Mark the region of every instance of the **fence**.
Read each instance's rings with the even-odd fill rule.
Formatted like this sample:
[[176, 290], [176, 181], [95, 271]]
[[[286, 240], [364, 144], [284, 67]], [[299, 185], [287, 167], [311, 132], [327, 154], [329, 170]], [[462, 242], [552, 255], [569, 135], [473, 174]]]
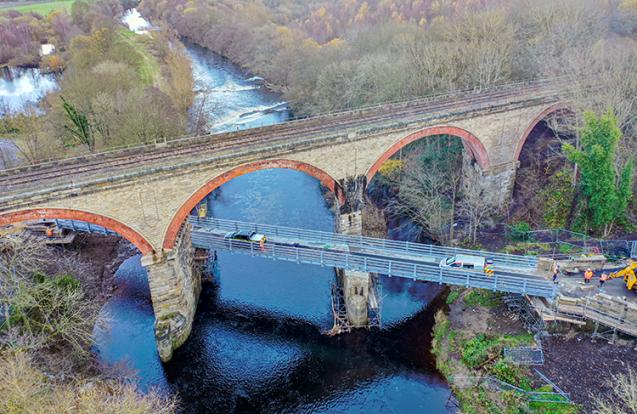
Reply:
[[[219, 234], [195, 229], [192, 234], [193, 246], [200, 248], [223, 250], [259, 257], [332, 267], [387, 275], [439, 283], [544, 297], [555, 297], [558, 287], [550, 281], [519, 274], [497, 274], [488, 277], [484, 272], [466, 269], [444, 268], [413, 259], [395, 258], [390, 259], [360, 254], [355, 254], [340, 250], [330, 250], [335, 246], [325, 245], [321, 247], [304, 247], [287, 244], [266, 243], [262, 245], [246, 241], [226, 238]], [[258, 227], [262, 231], [263, 227]]]
[[224, 231], [234, 231], [241, 230], [262, 233], [268, 236], [276, 236], [294, 240], [301, 240], [335, 244], [344, 244], [351, 248], [381, 250], [385, 253], [404, 253], [414, 256], [433, 258], [438, 262], [443, 259], [459, 254], [479, 256], [494, 259], [496, 269], [504, 267], [514, 269], [519, 269], [526, 272], [537, 267], [537, 257], [498, 253], [480, 250], [474, 250], [384, 239], [361, 236], [355, 236], [312, 230], [252, 223], [213, 218], [200, 218], [191, 216], [187, 219], [194, 227], [213, 229]]
[[492, 376], [454, 376], [449, 379], [454, 385], [460, 388], [465, 388], [482, 384], [492, 389], [503, 391], [513, 391], [524, 396], [529, 402], [546, 403], [559, 403], [572, 404], [568, 394], [563, 391], [547, 378], [536, 370], [534, 371], [556, 391], [531, 391], [523, 389]]
[[571, 254], [601, 254], [618, 257], [628, 257], [637, 258], [637, 241], [621, 240], [606, 240], [594, 238], [584, 234], [564, 229], [545, 229], [525, 232], [514, 229], [507, 226], [507, 232], [509, 237], [519, 240], [527, 245], [525, 251], [532, 251], [541, 256], [567, 256]]

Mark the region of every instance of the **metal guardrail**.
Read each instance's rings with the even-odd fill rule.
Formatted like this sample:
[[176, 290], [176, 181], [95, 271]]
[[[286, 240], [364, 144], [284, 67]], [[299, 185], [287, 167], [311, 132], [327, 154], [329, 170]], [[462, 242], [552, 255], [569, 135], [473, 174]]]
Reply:
[[[485, 276], [484, 272], [459, 269], [442, 268], [434, 264], [418, 264], [407, 258], [395, 258], [389, 259], [370, 257], [332, 250], [330, 244], [344, 244], [363, 248], [382, 249], [388, 252], [397, 252], [408, 253], [417, 260], [419, 256], [446, 255], [455, 251], [478, 253], [473, 250], [450, 248], [415, 243], [346, 235], [326, 232], [219, 219], [201, 219], [191, 216], [188, 221], [196, 226], [225, 231], [244, 230], [252, 230], [287, 238], [308, 241], [317, 241], [325, 243], [322, 248], [297, 247], [267, 243], [261, 247], [257, 244], [238, 240], [225, 239], [219, 235], [195, 229], [192, 234], [193, 245], [200, 248], [224, 250], [274, 259], [382, 274], [418, 280], [543, 297], [554, 297], [557, 292], [556, 286], [551, 281], [526, 277], [522, 274]], [[105, 234], [118, 234], [103, 227], [80, 221], [55, 219], [56, 225], [76, 231]]]
[[208, 249], [223, 250], [254, 256], [300, 263], [318, 265], [365, 272], [377, 273], [411, 279], [453, 285], [544, 297], [554, 297], [557, 292], [557, 286], [550, 281], [517, 275], [506, 275], [496, 274], [488, 277], [484, 272], [465, 269], [442, 268], [434, 264], [428, 264], [407, 259], [397, 258], [388, 259], [349, 253], [344, 251], [330, 249], [329, 245], [319, 248], [304, 247], [271, 243], [260, 244], [232, 239], [226, 239], [221, 235], [196, 229], [192, 234], [193, 246]]
[[636, 259], [637, 259], [637, 241], [632, 241], [631, 256], [631, 258]]
[[393, 253], [406, 253], [412, 256], [424, 256], [433, 257], [439, 261], [445, 258], [460, 254], [479, 256], [487, 258], [493, 258], [496, 268], [503, 267], [528, 271], [537, 267], [537, 257], [506, 254], [479, 250], [474, 250], [409, 242], [359, 236], [355, 236], [312, 230], [237, 221], [213, 218], [201, 218], [190, 216], [187, 221], [194, 226], [225, 231], [250, 230], [270, 236], [276, 236], [300, 240], [337, 244], [346, 244], [351, 247], [366, 249], [379, 249]]

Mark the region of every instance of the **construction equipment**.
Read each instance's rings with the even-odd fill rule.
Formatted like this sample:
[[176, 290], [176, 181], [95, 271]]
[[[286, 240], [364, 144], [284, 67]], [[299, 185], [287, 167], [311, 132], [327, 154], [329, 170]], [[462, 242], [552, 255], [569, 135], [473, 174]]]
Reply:
[[634, 290], [637, 286], [637, 277], [635, 272], [637, 268], [637, 261], [633, 261], [628, 264], [624, 269], [616, 272], [610, 273], [609, 278], [610, 279], [618, 278], [622, 277], [625, 283], [628, 290]]

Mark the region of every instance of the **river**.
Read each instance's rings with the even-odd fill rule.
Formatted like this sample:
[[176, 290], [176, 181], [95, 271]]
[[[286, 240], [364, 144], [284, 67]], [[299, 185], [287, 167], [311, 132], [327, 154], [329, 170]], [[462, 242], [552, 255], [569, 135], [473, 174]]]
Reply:
[[[54, 74], [44, 74], [37, 68], [0, 67], [0, 118], [9, 113], [19, 113], [27, 111], [29, 107], [33, 107], [36, 112], [38, 111], [36, 105], [41, 98], [58, 87], [58, 83]], [[0, 138], [0, 169], [14, 166], [20, 162], [19, 150], [12, 140]]]
[[[447, 413], [451, 393], [436, 370], [429, 352], [434, 303], [438, 286], [382, 277], [382, 331], [363, 331], [329, 338], [321, 333], [331, 327], [330, 286], [334, 279], [334, 269], [254, 258], [220, 252], [215, 280], [204, 284], [191, 336], [166, 365], [161, 363], [156, 352], [153, 335], [153, 314], [145, 271], [138, 256], [127, 259], [116, 273], [117, 291], [103, 309], [104, 317], [95, 329], [97, 341], [94, 352], [108, 365], [126, 365], [142, 390], [156, 389], [163, 393], [178, 393], [183, 412], [286, 412]], [[208, 214], [212, 216], [329, 231], [334, 228], [335, 217], [316, 179], [294, 170], [275, 169], [256, 172], [235, 178], [210, 194]], [[209, 129], [220, 131], [281, 122], [291, 115], [280, 96], [264, 88], [262, 82], [221, 57], [194, 45], [186, 44], [193, 66], [198, 101], [205, 103]]]
[[48, 93], [56, 89], [58, 85], [57, 80], [54, 74], [44, 74], [37, 68], [2, 67], [0, 70], [0, 117], [7, 112], [22, 112], [26, 110], [28, 106], [35, 104]]

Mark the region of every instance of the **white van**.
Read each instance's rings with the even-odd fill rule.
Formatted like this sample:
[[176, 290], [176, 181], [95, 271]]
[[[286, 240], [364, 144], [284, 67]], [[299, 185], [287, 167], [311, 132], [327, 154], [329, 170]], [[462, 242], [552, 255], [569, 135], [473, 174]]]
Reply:
[[454, 256], [442, 259], [439, 265], [440, 267], [453, 268], [460, 268], [476, 270], [483, 271], [485, 268], [485, 257], [458, 254]]

